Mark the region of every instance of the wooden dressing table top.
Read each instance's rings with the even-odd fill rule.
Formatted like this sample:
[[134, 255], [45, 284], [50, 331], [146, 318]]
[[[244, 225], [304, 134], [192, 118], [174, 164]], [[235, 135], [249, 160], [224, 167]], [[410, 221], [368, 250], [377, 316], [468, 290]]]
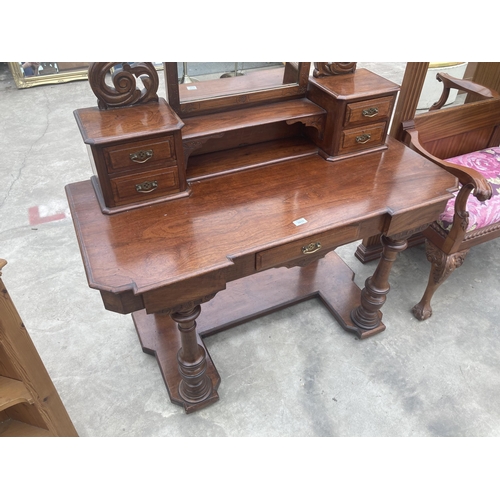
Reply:
[[[444, 207], [454, 185], [453, 177], [396, 141], [389, 138], [388, 150], [331, 163], [316, 155], [191, 183], [191, 197], [111, 215], [102, 215], [89, 180], [67, 186], [67, 193], [90, 287], [116, 294], [130, 289], [136, 295], [185, 281], [196, 276], [211, 275], [215, 280], [229, 281], [254, 272], [255, 254], [298, 240], [313, 238], [317, 233], [339, 232], [339, 245], [329, 239], [331, 248], [381, 231], [391, 235], [433, 220]], [[293, 222], [304, 218], [306, 223], [296, 226]]]

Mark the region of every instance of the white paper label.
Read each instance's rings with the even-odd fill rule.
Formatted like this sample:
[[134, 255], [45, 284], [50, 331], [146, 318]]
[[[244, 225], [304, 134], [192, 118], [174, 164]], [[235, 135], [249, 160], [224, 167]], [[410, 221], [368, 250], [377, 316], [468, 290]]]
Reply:
[[299, 226], [304, 224], [308, 222], [307, 221], [305, 218], [302, 218], [298, 219], [294, 221], [293, 220], [294, 225]]

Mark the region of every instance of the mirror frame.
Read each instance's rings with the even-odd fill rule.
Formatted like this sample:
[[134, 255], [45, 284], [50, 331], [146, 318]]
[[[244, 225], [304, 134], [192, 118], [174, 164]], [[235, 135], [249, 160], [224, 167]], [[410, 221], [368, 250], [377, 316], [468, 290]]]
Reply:
[[88, 69], [86, 68], [82, 70], [73, 71], [71, 70], [48, 75], [25, 77], [18, 62], [8, 62], [8, 66], [13, 77], [17, 88], [28, 88], [40, 85], [64, 83], [79, 80], [86, 80], [88, 77]]
[[244, 92], [226, 96], [221, 96], [182, 103], [180, 100], [179, 87], [179, 78], [177, 66], [177, 62], [163, 62], [164, 68], [166, 97], [169, 104], [172, 108], [181, 118], [228, 110], [253, 105], [263, 104], [264, 102], [285, 100], [305, 96], [308, 82], [311, 62], [301, 62], [297, 63], [297, 67], [292, 67], [292, 72], [296, 72], [297, 79], [297, 83], [285, 84], [279, 87], [261, 90]]

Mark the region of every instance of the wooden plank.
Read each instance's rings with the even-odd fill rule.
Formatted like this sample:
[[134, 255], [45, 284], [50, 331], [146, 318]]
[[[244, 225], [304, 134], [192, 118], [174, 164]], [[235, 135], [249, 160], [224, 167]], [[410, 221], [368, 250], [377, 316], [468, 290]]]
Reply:
[[276, 123], [282, 121], [297, 120], [325, 115], [327, 111], [306, 99], [298, 99], [281, 102], [250, 108], [243, 111], [241, 110], [228, 111], [190, 118], [184, 118], [185, 125], [182, 131], [183, 141], [191, 140], [208, 135], [214, 135], [244, 128], [271, 123]]
[[30, 406], [23, 401], [9, 408], [6, 413], [11, 418], [31, 424], [38, 427], [47, 427], [52, 436], [77, 436], [76, 431], [58, 394], [56, 389], [15, 307], [1, 278], [2, 270], [6, 263], [5, 259], [0, 259], [0, 349], [1, 353], [0, 360], [8, 360], [8, 363], [0, 363], [3, 367], [2, 375], [21, 380], [26, 389], [33, 398]]
[[309, 156], [317, 153], [318, 148], [309, 141], [301, 137], [293, 137], [295, 138], [272, 141], [238, 148], [238, 150], [219, 151], [197, 156], [192, 156], [189, 161], [187, 172], [188, 181], [194, 181], [234, 172], [267, 165], [285, 160]]

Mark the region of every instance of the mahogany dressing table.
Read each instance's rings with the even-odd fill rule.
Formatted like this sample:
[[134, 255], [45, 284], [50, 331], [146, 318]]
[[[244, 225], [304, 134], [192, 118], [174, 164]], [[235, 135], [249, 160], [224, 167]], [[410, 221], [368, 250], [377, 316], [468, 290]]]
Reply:
[[[189, 413], [217, 401], [220, 379], [202, 338], [256, 317], [312, 297], [320, 297], [343, 328], [363, 339], [385, 330], [381, 310], [389, 290], [389, 272], [397, 254], [405, 248], [407, 237], [429, 225], [443, 211], [456, 179], [386, 134], [398, 86], [365, 70], [356, 70], [355, 63], [315, 63], [315, 75], [310, 77], [307, 63], [286, 63], [277, 86], [265, 83], [250, 93], [230, 88], [242, 84], [245, 76], [232, 79], [222, 87], [222, 98], [183, 99], [183, 84], [179, 86], [175, 63], [164, 63], [168, 102], [156, 96], [154, 67], [149, 62], [123, 66], [123, 72], [146, 79], [143, 92], [128, 92], [126, 99], [103, 82], [111, 63], [93, 63], [89, 70], [89, 81], [99, 101], [99, 107], [74, 111], [95, 171], [92, 179], [68, 185], [66, 190], [89, 286], [99, 290], [106, 310], [132, 315], [144, 353], [156, 355], [171, 401], [182, 406]], [[361, 239], [382, 232], [383, 254], [375, 272], [361, 291], [353, 282], [354, 274], [334, 252], [335, 248]], [[208, 95], [210, 84], [196, 83]]]

